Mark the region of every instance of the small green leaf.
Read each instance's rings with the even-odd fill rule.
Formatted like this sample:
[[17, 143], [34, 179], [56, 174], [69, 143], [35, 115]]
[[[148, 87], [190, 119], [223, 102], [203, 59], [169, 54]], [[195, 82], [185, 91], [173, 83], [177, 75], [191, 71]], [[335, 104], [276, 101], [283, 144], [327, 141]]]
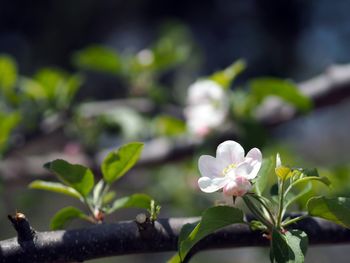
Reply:
[[3, 91], [5, 95], [10, 95], [16, 83], [17, 77], [17, 66], [15, 60], [11, 57], [7, 55], [0, 55], [0, 90], [2, 90]]
[[311, 216], [319, 217], [333, 222], [347, 228], [350, 228], [350, 198], [343, 197], [339, 197], [329, 198], [322, 196], [318, 197], [314, 197], [309, 200], [307, 204], [308, 212]]
[[168, 259], [166, 263], [181, 263], [181, 259], [179, 253], [174, 254], [169, 260]]
[[[219, 229], [232, 224], [239, 223], [243, 223], [243, 212], [236, 208], [225, 206], [218, 206], [207, 209], [203, 212], [201, 221], [200, 221], [189, 235], [185, 239], [184, 235], [179, 237], [183, 238], [181, 241], [179, 238], [179, 252], [182, 259], [184, 259], [189, 251], [195, 244], [208, 235]], [[185, 232], [189, 232], [187, 228]]]
[[331, 184], [330, 180], [326, 177], [312, 176], [307, 176], [296, 180], [296, 181], [293, 182], [293, 186], [295, 186], [297, 184], [313, 181], [317, 181], [322, 183], [327, 186], [330, 186]]
[[114, 197], [115, 199], [116, 193], [115, 191], [110, 191], [106, 193], [103, 198], [102, 203], [104, 205], [106, 205], [113, 201]]
[[155, 121], [156, 130], [157, 134], [161, 135], [170, 136], [175, 136], [183, 134], [186, 130], [186, 126], [185, 122], [172, 116], [165, 115], [161, 115], [156, 118]]
[[301, 93], [298, 89], [295, 84], [290, 81], [276, 78], [258, 78], [253, 80], [249, 83], [251, 88], [252, 95], [256, 98], [257, 102], [258, 103], [262, 102], [266, 97], [271, 95], [278, 96], [285, 101], [296, 107], [298, 109], [303, 112], [310, 110], [312, 106], [312, 103], [310, 99]]
[[44, 167], [53, 172], [57, 177], [65, 183], [72, 187], [76, 190], [84, 197], [88, 195], [92, 189], [94, 185], [94, 176], [91, 170], [81, 165], [75, 164], [71, 164], [64, 160], [58, 159], [51, 162], [45, 164]]
[[152, 198], [149, 196], [145, 194], [133, 194], [133, 195], [121, 198], [118, 199], [114, 201], [111, 207], [105, 211], [109, 214], [112, 213], [117, 210], [123, 208], [140, 208], [150, 210], [151, 208], [151, 204]]
[[78, 52], [73, 55], [73, 62], [75, 66], [79, 68], [103, 72], [107, 73], [114, 74], [118, 73], [121, 69], [121, 62], [118, 53], [114, 50], [110, 48], [98, 45], [94, 45], [86, 48]]
[[8, 142], [11, 133], [19, 123], [21, 119], [21, 116], [19, 112], [15, 112], [9, 113], [0, 112], [0, 121], [1, 125], [0, 134], [0, 153], [5, 149], [6, 149]]
[[105, 180], [108, 184], [112, 184], [115, 181], [123, 176], [127, 171], [133, 167], [138, 160], [141, 154], [143, 147], [143, 143], [138, 142], [129, 143], [124, 145], [114, 152], [109, 153], [104, 160], [101, 167], [102, 173]]
[[[189, 223], [184, 225], [181, 229], [179, 236], [178, 248], [179, 247], [181, 246], [181, 242], [186, 239], [199, 223], [200, 222], [196, 222], [194, 223]], [[167, 263], [180, 263], [182, 262], [179, 251], [174, 256], [167, 261]]]
[[244, 60], [238, 60], [224, 70], [216, 72], [210, 77], [210, 79], [216, 82], [223, 87], [227, 89], [239, 74], [246, 68], [246, 64]]
[[319, 177], [319, 174], [317, 169], [315, 168], [303, 168], [299, 169], [300, 171], [301, 172], [305, 175], [311, 177]]
[[287, 199], [285, 205], [285, 209], [291, 205], [291, 204], [296, 202], [297, 201], [301, 199], [305, 196], [312, 191], [312, 186], [311, 182], [307, 182], [301, 189], [296, 195], [292, 195], [291, 197], [287, 196]]
[[47, 98], [51, 100], [55, 100], [56, 97], [64, 86], [65, 79], [67, 74], [64, 72], [60, 70], [52, 68], [43, 68], [38, 71], [34, 76], [34, 80], [40, 85]]
[[81, 200], [83, 199], [82, 195], [73, 188], [62, 184], [57, 182], [51, 182], [39, 180], [36, 180], [29, 184], [29, 188], [34, 189], [44, 190], [54, 192], [59, 193], [73, 197], [78, 199]]
[[37, 81], [33, 79], [25, 77], [20, 77], [18, 82], [21, 92], [24, 93], [27, 97], [32, 99], [36, 101], [45, 101], [49, 99], [49, 95], [45, 89], [46, 88]]
[[288, 231], [284, 234], [281, 233], [275, 229], [274, 229], [272, 233], [271, 249], [270, 254], [271, 262], [282, 263], [303, 263], [305, 258], [306, 253], [308, 244], [308, 239], [307, 234], [299, 230], [292, 230]]
[[262, 165], [257, 176], [254, 184], [256, 193], [259, 195], [260, 195], [263, 193], [267, 186], [273, 173], [275, 165], [275, 162], [273, 157], [269, 157], [271, 158], [265, 159], [263, 160]]
[[50, 227], [53, 230], [62, 229], [74, 219], [80, 218], [88, 221], [92, 221], [90, 219], [85, 213], [78, 209], [70, 206], [71, 207], [66, 207], [58, 211], [51, 220]]

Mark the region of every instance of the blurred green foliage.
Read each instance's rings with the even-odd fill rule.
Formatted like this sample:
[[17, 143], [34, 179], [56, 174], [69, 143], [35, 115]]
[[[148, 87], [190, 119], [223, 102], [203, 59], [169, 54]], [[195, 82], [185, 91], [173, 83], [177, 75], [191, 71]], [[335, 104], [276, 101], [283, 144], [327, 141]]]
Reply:
[[40, 70], [31, 78], [22, 77], [19, 81], [19, 85], [22, 92], [25, 97], [31, 99], [36, 105], [40, 109], [44, 111], [60, 111], [67, 110], [71, 104], [74, 97], [82, 83], [83, 79], [80, 75], [71, 75], [63, 71], [58, 69], [49, 68], [45, 68]]
[[185, 63], [189, 59], [190, 55], [194, 57], [195, 45], [187, 28], [180, 24], [172, 23], [163, 26], [160, 30], [159, 38], [152, 44], [136, 53], [122, 53], [106, 46], [96, 45], [92, 45], [75, 53], [72, 58], [73, 64], [79, 69], [86, 71], [94, 71], [119, 76], [125, 83], [131, 95], [136, 96], [146, 95], [159, 103], [169, 97], [161, 82], [161, 77], [166, 73], [178, 66]]
[[112, 74], [118, 74], [122, 68], [122, 64], [119, 57], [118, 53], [112, 49], [107, 47], [97, 45], [93, 45], [75, 53], [72, 58], [73, 64], [78, 68], [86, 70], [98, 71], [107, 73]]
[[71, 75], [61, 70], [48, 68], [41, 69], [32, 77], [27, 77], [21, 76], [18, 72], [17, 65], [12, 57], [5, 55], [0, 55], [0, 120], [2, 124], [2, 128], [0, 132], [0, 153], [8, 149], [11, 135], [16, 128], [22, 137], [33, 131], [40, 131], [40, 122], [46, 118], [54, 114], [61, 113], [68, 110], [72, 106], [73, 99], [82, 83], [82, 77], [78, 75]]

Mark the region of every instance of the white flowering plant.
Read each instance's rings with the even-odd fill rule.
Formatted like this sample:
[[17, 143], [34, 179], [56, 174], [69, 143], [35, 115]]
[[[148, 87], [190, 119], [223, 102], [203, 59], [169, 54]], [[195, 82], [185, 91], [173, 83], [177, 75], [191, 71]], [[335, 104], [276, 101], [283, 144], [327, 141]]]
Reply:
[[[279, 154], [276, 155], [276, 159], [272, 158], [263, 159], [261, 151], [255, 147], [246, 154], [242, 146], [237, 142], [230, 140], [222, 143], [217, 147], [216, 156], [204, 155], [199, 157], [198, 165], [201, 176], [198, 181], [198, 185], [201, 191], [208, 193], [222, 191], [223, 195], [231, 197], [233, 202], [231, 206], [225, 205], [214, 206], [205, 210], [199, 222], [185, 225], [181, 231], [178, 243], [178, 253], [168, 262], [188, 262], [189, 254], [194, 245], [208, 235], [226, 226], [234, 224], [244, 224], [249, 225], [252, 231], [260, 231], [262, 236], [270, 242], [270, 261], [279, 263], [292, 262], [299, 263], [304, 262], [308, 244], [308, 237], [306, 233], [294, 227], [297, 222], [311, 216], [319, 217], [333, 222], [345, 227], [350, 227], [350, 215], [349, 211], [350, 199], [343, 197], [333, 197], [315, 196], [311, 195], [312, 182], [317, 182], [329, 187], [330, 183], [328, 178], [319, 175], [316, 169], [295, 168], [287, 166], [282, 162]], [[303, 212], [296, 216], [288, 215], [289, 208], [302, 198], [307, 198], [307, 211]], [[237, 198], [241, 198], [248, 211], [252, 214], [254, 220], [248, 220], [241, 209], [237, 205]], [[266, 194], [269, 176], [272, 172], [276, 181], [271, 187], [270, 194]]]
[[225, 69], [217, 72], [209, 76], [199, 79], [189, 86], [187, 96], [187, 105], [184, 110], [188, 131], [195, 136], [204, 137], [223, 125], [228, 118], [230, 106], [230, 98], [231, 92], [229, 88], [231, 84], [235, 79], [245, 68], [245, 62], [242, 60], [238, 60]]
[[251, 142], [253, 137], [258, 140], [264, 137], [261, 132], [258, 136], [252, 136], [251, 133], [257, 130], [264, 130], [260, 122], [265, 119], [265, 114], [275, 107], [275, 109], [283, 109], [280, 114], [292, 114], [293, 112], [306, 113], [312, 108], [312, 102], [309, 97], [304, 95], [292, 81], [270, 77], [266, 77], [254, 78], [245, 83], [232, 87], [237, 77], [246, 69], [246, 64], [244, 60], [237, 60], [229, 66], [210, 75], [201, 77], [188, 87], [186, 105], [184, 109], [184, 115], [188, 132], [193, 136], [202, 139], [216, 132], [222, 132], [226, 130], [233, 130], [240, 135], [241, 139]]

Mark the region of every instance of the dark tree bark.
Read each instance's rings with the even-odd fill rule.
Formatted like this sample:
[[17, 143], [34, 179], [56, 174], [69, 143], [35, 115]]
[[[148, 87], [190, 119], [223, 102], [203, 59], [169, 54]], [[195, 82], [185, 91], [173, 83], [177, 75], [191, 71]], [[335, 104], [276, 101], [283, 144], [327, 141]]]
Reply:
[[[18, 233], [18, 237], [5, 240], [0, 242], [0, 262], [69, 262], [76, 261], [80, 262], [91, 259], [112, 256], [142, 253], [153, 253], [169, 251], [176, 251], [178, 238], [181, 228], [184, 224], [196, 222], [200, 218], [178, 218], [160, 219], [152, 223], [148, 221], [141, 223], [134, 221], [124, 221], [116, 223], [95, 225], [87, 228], [62, 231], [34, 232], [25, 218], [11, 218]], [[222, 229], [206, 237], [193, 248], [191, 254], [204, 250], [241, 247], [267, 246], [270, 242], [259, 232], [250, 230], [247, 225], [237, 224]], [[350, 243], [350, 230], [321, 219], [308, 218], [293, 226], [308, 233], [310, 245]]]

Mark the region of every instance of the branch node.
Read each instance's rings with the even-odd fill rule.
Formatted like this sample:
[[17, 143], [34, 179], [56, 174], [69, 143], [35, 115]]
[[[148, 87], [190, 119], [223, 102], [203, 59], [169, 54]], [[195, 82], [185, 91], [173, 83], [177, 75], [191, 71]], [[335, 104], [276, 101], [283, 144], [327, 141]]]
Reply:
[[146, 214], [142, 213], [137, 215], [135, 221], [137, 225], [140, 235], [143, 238], [151, 238], [154, 236], [154, 232], [155, 228], [154, 227], [154, 223]]
[[23, 213], [16, 212], [15, 216], [9, 215], [8, 214], [8, 218], [17, 232], [18, 242], [20, 243], [25, 241], [29, 241], [33, 240], [36, 235], [36, 231], [31, 227], [29, 222], [26, 217]]

